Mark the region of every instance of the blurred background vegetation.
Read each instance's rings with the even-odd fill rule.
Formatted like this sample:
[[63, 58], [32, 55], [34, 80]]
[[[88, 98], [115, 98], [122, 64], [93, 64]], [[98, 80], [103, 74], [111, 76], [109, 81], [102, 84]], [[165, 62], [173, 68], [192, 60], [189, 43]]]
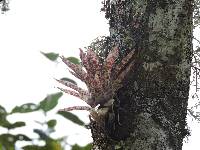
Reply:
[[[0, 127], [5, 129], [8, 132], [0, 134], [0, 150], [16, 150], [20, 149], [29, 150], [62, 150], [66, 149], [66, 146], [71, 147], [72, 150], [91, 150], [91, 143], [84, 146], [80, 146], [76, 144], [70, 145], [67, 141], [67, 136], [56, 138], [52, 138], [51, 134], [56, 132], [55, 128], [58, 122], [56, 119], [47, 119], [49, 112], [55, 108], [63, 94], [62, 92], [58, 92], [54, 93], [48, 95], [42, 100], [37, 104], [33, 103], [27, 103], [20, 106], [16, 106], [9, 112], [2, 106], [0, 104]], [[22, 128], [26, 126], [26, 120], [20, 120], [13, 123], [9, 121], [9, 117], [16, 114], [25, 114], [29, 115], [34, 112], [38, 112], [46, 118], [43, 122], [37, 120], [37, 117], [32, 119], [42, 127], [38, 128], [31, 127], [34, 133], [38, 134], [38, 139], [33, 139], [26, 135], [26, 129], [23, 133], [15, 134], [14, 135], [12, 131], [18, 128]], [[76, 115], [69, 112], [65, 112], [57, 111], [57, 115], [61, 115], [65, 119], [69, 120], [85, 129], [85, 123], [76, 116]], [[50, 53], [46, 53], [40, 52], [51, 61], [56, 61], [60, 54]], [[25, 140], [28, 144], [22, 147], [16, 147], [16, 142], [24, 142]], [[80, 63], [78, 59], [74, 57], [68, 57], [67, 59], [74, 63]], [[68, 78], [62, 78], [62, 80], [66, 80], [75, 84], [75, 81]], [[33, 144], [38, 143], [42, 140], [44, 144]], [[63, 128], [67, 125], [63, 124]]]

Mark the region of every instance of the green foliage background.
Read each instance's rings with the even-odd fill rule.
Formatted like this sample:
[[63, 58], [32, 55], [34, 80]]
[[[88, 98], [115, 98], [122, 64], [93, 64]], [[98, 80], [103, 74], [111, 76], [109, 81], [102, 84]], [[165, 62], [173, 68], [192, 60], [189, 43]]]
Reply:
[[[36, 140], [40, 141], [44, 141], [46, 145], [42, 146], [32, 144], [33, 139], [32, 139], [23, 133], [19, 134], [11, 134], [9, 130], [13, 130], [17, 128], [24, 127], [26, 126], [26, 120], [20, 120], [16, 122], [12, 123], [7, 119], [8, 117], [9, 116], [17, 114], [25, 114], [25, 113], [29, 114], [35, 112], [39, 112], [47, 118], [48, 117], [48, 113], [46, 112], [49, 112], [55, 108], [59, 102], [59, 100], [62, 96], [63, 95], [62, 91], [57, 93], [52, 93], [47, 96], [37, 104], [32, 103], [28, 103], [20, 105], [21, 106], [16, 106], [9, 112], [2, 106], [0, 104], [0, 127], [7, 129], [7, 133], [4, 133], [0, 134], [0, 150], [15, 150], [16, 146], [16, 142], [25, 141], [29, 142], [30, 144], [23, 147], [22, 148], [22, 149], [27, 150], [64, 150], [65, 146], [67, 145], [71, 146], [71, 150], [90, 150], [91, 148], [91, 144], [87, 144], [86, 146], [82, 147], [76, 144], [74, 145], [69, 145], [66, 141], [66, 137], [61, 137], [56, 139], [51, 137], [50, 135], [55, 132], [56, 132], [55, 127], [57, 124], [57, 120], [55, 119], [48, 120], [43, 122], [35, 121], [38, 123], [42, 126], [47, 126], [48, 128], [49, 129], [45, 130], [34, 128], [33, 131], [34, 133], [38, 134], [39, 138]], [[76, 124], [81, 125], [79, 126], [85, 127], [85, 123], [81, 120], [75, 115], [69, 112], [62, 112], [58, 111], [57, 114], [62, 116], [66, 119], [71, 121]], [[46, 53], [40, 52], [51, 61], [56, 61], [59, 56], [59, 54], [51, 53]], [[73, 63], [77, 64], [81, 62], [76, 58], [74, 57], [68, 57], [67, 59]], [[61, 79], [67, 81], [74, 83], [75, 84], [77, 83], [71, 79], [65, 77]]]

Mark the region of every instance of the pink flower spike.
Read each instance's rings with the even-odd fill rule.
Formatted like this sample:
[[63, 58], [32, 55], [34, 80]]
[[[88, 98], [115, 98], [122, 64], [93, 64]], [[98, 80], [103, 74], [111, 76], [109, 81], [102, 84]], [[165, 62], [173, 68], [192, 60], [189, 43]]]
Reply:
[[86, 72], [84, 71], [80, 65], [74, 64], [72, 63], [63, 56], [60, 57], [65, 64], [71, 69], [81, 78], [84, 78], [82, 77], [86, 76]]
[[75, 77], [79, 79], [83, 82], [87, 83], [87, 80], [86, 79], [88, 75], [87, 74], [86, 72], [85, 76], [81, 76], [78, 74], [68, 69], [69, 72]]
[[85, 110], [90, 111], [92, 108], [88, 106], [71, 106], [73, 107], [69, 107], [62, 109], [58, 110], [61, 111], [67, 111], [80, 110]]
[[115, 68], [114, 70], [116, 74], [117, 75], [121, 74], [120, 73], [124, 68], [130, 60], [134, 54], [135, 51], [133, 50], [127, 54], [122, 60]]
[[[90, 89], [94, 89], [96, 94], [102, 92], [103, 91], [103, 87], [102, 82], [99, 77], [97, 73], [94, 77], [94, 78], [91, 83], [90, 85]], [[104, 81], [103, 80], [103, 82], [104, 82]]]
[[88, 49], [87, 52], [87, 64], [86, 64], [87, 66], [85, 67], [89, 77], [91, 77], [95, 75], [96, 71], [100, 69], [99, 59], [95, 52], [91, 49]]
[[117, 90], [121, 87], [121, 83], [125, 78], [127, 74], [133, 67], [135, 63], [133, 62], [135, 61], [131, 62], [130, 62], [128, 66], [121, 72], [120, 73], [117, 77], [118, 78], [114, 81], [113, 86], [114, 88], [115, 86], [115, 90]]
[[81, 48], [79, 48], [80, 52], [80, 58], [82, 62], [82, 64], [85, 68], [86, 70], [90, 69], [88, 67], [87, 57], [86, 52], [85, 54]]
[[79, 49], [80, 53], [80, 57], [81, 61], [85, 58], [86, 55], [80, 47]]
[[104, 64], [108, 72], [110, 72], [114, 64], [116, 59], [118, 58], [119, 52], [118, 47], [114, 47], [112, 51], [111, 50], [107, 57], [105, 61], [105, 64]]
[[79, 98], [81, 99], [81, 98], [78, 92], [73, 91], [66, 89], [62, 89], [64, 88], [57, 87], [58, 89], [66, 93]]
[[61, 80], [55, 79], [56, 81], [74, 90], [78, 92], [80, 93], [78, 94], [84, 95], [88, 95], [89, 97], [89, 95], [88, 91], [85, 90], [72, 83], [68, 81]]
[[103, 88], [108, 87], [110, 84], [109, 85], [111, 76], [111, 71], [114, 65], [116, 58], [117, 60], [118, 54], [118, 48], [116, 47], [114, 47], [112, 51], [111, 50], [107, 57], [104, 63], [104, 68], [103, 68], [104, 70], [103, 75], [101, 80], [105, 80], [103, 82]]

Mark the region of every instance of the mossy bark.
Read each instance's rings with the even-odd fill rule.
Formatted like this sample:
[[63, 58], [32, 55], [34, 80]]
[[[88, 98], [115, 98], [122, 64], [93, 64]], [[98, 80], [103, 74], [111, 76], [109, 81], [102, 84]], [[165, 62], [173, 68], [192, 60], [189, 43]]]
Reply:
[[190, 80], [190, 73], [192, 53], [192, 13], [193, 11], [192, 0], [106, 0], [104, 8], [106, 14], [106, 18], [109, 19], [110, 29], [110, 36], [113, 42], [118, 44], [120, 49], [120, 59], [130, 51], [134, 49], [136, 54], [134, 58], [135, 64], [131, 71], [127, 76], [122, 88], [117, 92], [114, 105], [112, 109], [105, 119], [105, 124], [100, 124], [93, 122], [91, 124], [92, 135], [94, 140], [93, 149], [100, 150], [110, 150], [114, 149], [131, 150], [181, 150], [184, 138], [188, 133], [186, 120]]

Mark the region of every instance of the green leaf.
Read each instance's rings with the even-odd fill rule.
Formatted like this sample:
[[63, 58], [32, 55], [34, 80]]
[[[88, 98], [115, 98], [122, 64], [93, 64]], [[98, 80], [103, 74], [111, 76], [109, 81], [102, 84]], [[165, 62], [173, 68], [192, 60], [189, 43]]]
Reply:
[[59, 80], [67, 81], [72, 83], [76, 85], [78, 84], [73, 80], [69, 78], [65, 77], [63, 78], [62, 78]]
[[3, 149], [10, 150], [14, 150], [16, 140], [15, 135], [9, 134], [1, 134], [0, 137], [0, 145], [1, 145], [5, 148]]
[[23, 147], [22, 146], [23, 150], [63, 150], [63, 148], [62, 148], [60, 143], [57, 142], [59, 141], [53, 140], [48, 140], [47, 142], [46, 140], [46, 145], [44, 146], [30, 145], [28, 145]]
[[6, 118], [7, 114], [8, 116], [7, 112], [4, 107], [0, 105], [0, 126], [5, 126], [3, 125], [8, 124], [8, 122]]
[[23, 150], [46, 150], [45, 147], [43, 147], [35, 145], [28, 145], [23, 147], [22, 146]]
[[74, 57], [67, 57], [66, 59], [70, 61], [72, 63], [80, 65], [80, 60], [78, 58]]
[[6, 124], [7, 125], [9, 125], [9, 123], [6, 118], [7, 117], [0, 117], [0, 126], [7, 128]]
[[76, 144], [72, 146], [72, 150], [91, 150], [92, 146], [91, 144], [87, 144], [86, 146], [82, 147]]
[[40, 102], [39, 107], [41, 109], [45, 112], [49, 111], [55, 107], [58, 103], [59, 98], [63, 95], [62, 92], [57, 92], [59, 93], [52, 94], [47, 96], [44, 100]]
[[42, 54], [50, 60], [53, 61], [57, 60], [57, 59], [59, 56], [59, 54], [55, 53], [52, 52], [48, 53], [41, 52]]
[[36, 104], [32, 103], [26, 103], [28, 104], [24, 104], [20, 106], [16, 106], [11, 112], [12, 113], [24, 113], [33, 112], [37, 110], [38, 110], [38, 106]]
[[47, 123], [48, 127], [50, 128], [54, 128], [56, 126], [57, 122], [57, 120], [53, 119], [51, 121], [50, 119]]
[[15, 135], [16, 139], [22, 141], [32, 141], [32, 139], [27, 136], [23, 134], [19, 134]]
[[59, 141], [54, 139], [48, 139], [46, 142], [46, 146], [44, 147], [48, 150], [63, 150], [63, 149]]
[[61, 115], [65, 118], [77, 124], [82, 126], [85, 125], [83, 121], [81, 120], [75, 115], [69, 112], [61, 111], [56, 112]]
[[43, 131], [39, 129], [34, 129], [33, 131], [39, 135], [41, 137], [39, 138], [45, 140], [49, 139], [48, 135]]
[[11, 129], [12, 129], [25, 126], [26, 125], [25, 122], [23, 122], [19, 121], [14, 123], [10, 123], [7, 121], [8, 122], [2, 125], [2, 126], [10, 130]]
[[4, 145], [2, 146], [5, 147], [6, 150], [10, 150], [12, 149], [14, 150], [15, 145], [16, 141], [23, 141], [21, 140], [26, 141], [31, 141], [31, 139], [25, 135], [21, 134], [14, 135], [12, 134], [1, 134], [0, 137], [0, 144]]
[[0, 117], [2, 115], [6, 115], [7, 113], [6, 109], [2, 106], [0, 104]]

